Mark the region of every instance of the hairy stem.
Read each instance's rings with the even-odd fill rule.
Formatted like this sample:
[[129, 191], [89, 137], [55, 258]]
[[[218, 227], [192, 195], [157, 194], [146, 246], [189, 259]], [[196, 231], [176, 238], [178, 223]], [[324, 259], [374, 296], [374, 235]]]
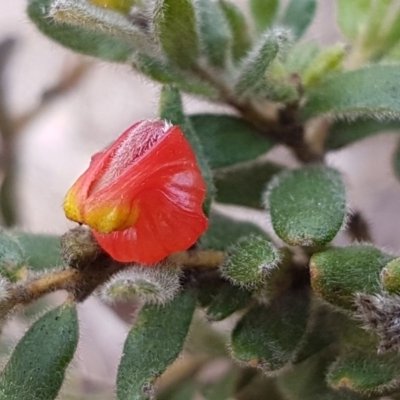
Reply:
[[[79, 268], [69, 268], [53, 271], [24, 282], [20, 282], [10, 289], [7, 298], [0, 303], [0, 315], [4, 316], [13, 308], [18, 305], [28, 304], [42, 297], [47, 294], [60, 290], [65, 290], [69, 293], [70, 297], [79, 302], [85, 300], [95, 289], [103, 284], [110, 279], [112, 275], [122, 270], [130, 268], [133, 264], [118, 263], [113, 260], [101, 252], [95, 260]], [[189, 250], [175, 253], [167, 257], [167, 261], [179, 265], [184, 269], [204, 269], [208, 271], [214, 270], [224, 262], [225, 256], [224, 252], [214, 251]]]

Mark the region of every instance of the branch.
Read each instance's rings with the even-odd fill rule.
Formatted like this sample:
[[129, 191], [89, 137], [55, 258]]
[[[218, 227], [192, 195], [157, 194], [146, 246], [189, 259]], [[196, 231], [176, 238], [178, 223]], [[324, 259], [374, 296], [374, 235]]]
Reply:
[[[70, 298], [78, 302], [82, 302], [98, 288], [110, 279], [115, 273], [131, 268], [134, 264], [117, 262], [101, 251], [88, 229], [80, 227], [67, 232], [62, 239], [62, 253], [64, 261], [68, 262], [70, 266], [61, 270], [52, 271], [17, 284], [9, 289], [7, 298], [0, 303], [0, 318], [5, 315], [16, 306], [30, 303], [50, 293], [60, 290], [66, 290]], [[189, 250], [171, 254], [166, 260], [176, 265], [181, 266], [183, 270], [214, 271], [225, 261], [225, 253], [217, 251]]]

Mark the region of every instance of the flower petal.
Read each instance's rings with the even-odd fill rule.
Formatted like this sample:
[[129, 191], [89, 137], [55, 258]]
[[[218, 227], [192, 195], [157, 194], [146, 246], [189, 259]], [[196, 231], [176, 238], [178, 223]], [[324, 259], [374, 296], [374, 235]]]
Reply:
[[191, 213], [192, 207], [199, 207], [204, 200], [206, 192], [205, 184], [197, 165], [195, 155], [179, 128], [175, 127], [155, 145], [152, 151], [142, 156], [138, 162], [132, 163], [114, 182], [103, 188], [90, 194], [84, 203], [82, 213], [84, 222], [99, 233], [109, 233], [116, 230], [123, 230], [129, 227], [127, 221], [131, 221], [131, 227], [135, 223], [138, 215], [142, 215], [142, 208], [141, 193], [148, 191], [160, 190], [164, 192], [166, 196], [180, 207]]
[[151, 264], [160, 261], [172, 253], [188, 249], [207, 228], [207, 220], [200, 206], [195, 212], [187, 212], [171, 202], [162, 191], [149, 191], [141, 194], [140, 203], [140, 215], [135, 226], [129, 229], [108, 234], [100, 234], [94, 231], [93, 233], [100, 245], [110, 256], [118, 261], [125, 262], [135, 261], [146, 264]]

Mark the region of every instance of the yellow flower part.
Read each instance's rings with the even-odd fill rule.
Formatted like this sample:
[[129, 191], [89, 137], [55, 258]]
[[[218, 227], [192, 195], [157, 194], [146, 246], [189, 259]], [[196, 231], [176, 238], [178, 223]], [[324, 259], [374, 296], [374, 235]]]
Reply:
[[77, 196], [77, 192], [75, 188], [75, 186], [73, 186], [68, 192], [64, 201], [63, 208], [67, 218], [71, 220], [79, 223], [83, 223], [83, 218], [80, 209], [78, 205]]
[[98, 207], [95, 207], [85, 211], [85, 223], [90, 227], [99, 233], [106, 234], [111, 232], [124, 230], [133, 227], [139, 216], [139, 208], [136, 204], [132, 207], [123, 205], [102, 205]]

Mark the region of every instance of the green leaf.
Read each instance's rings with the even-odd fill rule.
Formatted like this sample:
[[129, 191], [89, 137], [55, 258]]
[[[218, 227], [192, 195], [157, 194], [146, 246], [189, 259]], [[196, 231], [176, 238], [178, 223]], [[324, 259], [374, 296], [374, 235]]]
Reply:
[[147, 304], [156, 304], [163, 305], [172, 300], [181, 288], [180, 280], [181, 276], [181, 270], [167, 263], [160, 263], [148, 268], [147, 266], [135, 265], [113, 276], [101, 289], [101, 293], [103, 298], [107, 299], [109, 303], [117, 301], [133, 301], [142, 305]]
[[380, 288], [379, 275], [383, 268], [393, 257], [370, 245], [356, 245], [354, 246], [339, 248], [332, 248], [315, 254], [311, 257], [310, 264], [311, 283], [314, 293], [321, 297], [328, 302], [334, 305], [347, 309], [354, 309], [354, 297], [357, 292], [361, 292], [369, 294], [380, 293]]
[[235, 61], [238, 61], [244, 57], [251, 48], [252, 41], [250, 36], [248, 27], [244, 16], [239, 8], [233, 3], [229, 0], [219, 0], [219, 3], [227, 21], [229, 25], [231, 32], [232, 39], [231, 48], [232, 56]]
[[317, 0], [291, 0], [281, 21], [282, 25], [291, 29], [296, 38], [300, 38], [305, 32], [313, 20], [316, 12], [317, 4]]
[[285, 67], [288, 73], [297, 73], [302, 74], [306, 68], [313, 64], [312, 62], [320, 52], [319, 46], [313, 42], [298, 42], [291, 47], [288, 51], [285, 61]]
[[132, 328], [124, 345], [124, 351], [118, 371], [117, 384], [117, 400], [140, 400], [148, 399], [154, 382], [178, 356], [182, 350], [192, 319], [196, 300], [195, 294], [189, 290], [179, 295], [170, 303], [162, 308], [155, 306], [145, 306], [141, 311]]
[[210, 64], [221, 69], [225, 66], [227, 59], [229, 46], [231, 38], [231, 31], [227, 21], [219, 3], [212, 0], [198, 0], [194, 3], [198, 14], [200, 37], [203, 52], [206, 56]]
[[313, 246], [324, 245], [331, 242], [343, 225], [346, 213], [346, 207], [345, 188], [340, 175], [336, 170], [330, 168], [317, 166], [299, 169], [279, 174], [268, 186], [266, 197], [266, 202], [271, 214], [271, 219], [274, 230], [280, 238], [290, 245]]
[[156, 32], [165, 54], [170, 61], [175, 64], [184, 69], [190, 68], [196, 61], [199, 55], [199, 42], [196, 23], [195, 11], [192, 2], [187, 0], [156, 0], [154, 3], [154, 15], [153, 15]]
[[350, 1], [346, 0], [337, 0], [337, 10], [338, 24], [341, 31], [346, 38], [354, 41], [365, 27], [367, 22], [368, 16], [368, 12], [371, 4], [371, 0], [354, 0]]
[[326, 148], [330, 150], [335, 150], [367, 137], [387, 131], [400, 131], [400, 122], [395, 120], [393, 121], [380, 121], [368, 119], [360, 119], [355, 121], [336, 121], [331, 128], [325, 144]]
[[31, 269], [38, 270], [43, 270], [49, 268], [53, 268], [57, 266], [61, 266], [63, 262], [60, 252], [60, 237], [55, 235], [38, 234], [34, 234], [22, 232], [16, 232], [16, 236], [23, 250], [27, 260], [27, 263]]
[[152, 79], [163, 84], [174, 84], [178, 89], [188, 93], [194, 94], [207, 97], [211, 99], [218, 99], [219, 97], [218, 91], [205, 82], [200, 80], [198, 77], [192, 76], [185, 71], [183, 71], [165, 61], [158, 58], [152, 57], [143, 53], [136, 53], [132, 60], [132, 64], [135, 69]]
[[126, 62], [133, 53], [132, 45], [123, 40], [110, 36], [106, 33], [91, 32], [79, 27], [58, 23], [52, 20], [49, 16], [49, 10], [53, 0], [29, 0], [27, 11], [30, 18], [36, 25], [40, 31], [62, 45], [67, 47], [77, 52], [107, 60], [117, 62]]
[[340, 43], [335, 45], [331, 46], [320, 52], [316, 56], [310, 64], [304, 71], [302, 76], [303, 80], [305, 86], [309, 86], [317, 83], [326, 76], [331, 73], [336, 72], [341, 70], [343, 61], [346, 55], [346, 46]]
[[330, 115], [338, 117], [348, 117], [355, 118], [361, 116], [365, 116], [371, 118], [393, 118], [400, 117], [400, 86], [398, 83], [400, 80], [400, 68], [393, 66], [372, 65], [358, 70], [346, 72], [327, 78], [310, 88], [307, 94], [307, 102], [303, 111], [303, 117], [308, 118], [320, 115]]
[[12, 235], [5, 230], [0, 228], [0, 276], [6, 278], [12, 281], [17, 281], [19, 278], [19, 272], [23, 271], [23, 270], [26, 265], [26, 258], [19, 242], [16, 237]]
[[262, 194], [266, 185], [276, 174], [282, 170], [282, 167], [268, 161], [262, 160], [258, 160], [260, 161], [238, 164], [232, 167], [225, 168], [214, 171], [214, 182], [216, 190], [216, 195], [215, 200], [219, 202], [257, 208], [262, 208]]
[[71, 305], [64, 305], [49, 312], [35, 322], [18, 344], [12, 354], [0, 377], [0, 398], [16, 400], [51, 400], [55, 399], [64, 380], [65, 371], [75, 352], [78, 340], [78, 323], [76, 309]]
[[206, 312], [208, 320], [213, 321], [220, 321], [228, 317], [235, 312], [244, 308], [249, 304], [251, 297], [251, 292], [245, 289], [226, 283], [219, 286], [215, 294], [212, 298], [208, 305]]
[[122, 14], [105, 8], [97, 7], [83, 0], [53, 0], [49, 9], [49, 16], [57, 23], [65, 24], [79, 27], [87, 31], [101, 34], [105, 33], [109, 36], [118, 38], [126, 42], [136, 49], [140, 49], [147, 50], [148, 47], [155, 47], [153, 42], [150, 37], [141, 26], [136, 25], [130, 21]]
[[207, 195], [203, 205], [204, 213], [209, 215], [214, 189], [211, 170], [205, 155], [205, 151], [196, 131], [192, 126], [191, 122], [184, 113], [183, 109], [182, 100], [179, 91], [175, 88], [171, 86], [163, 86], [160, 98], [160, 117], [170, 122], [175, 125], [180, 125], [187, 139], [195, 152], [198, 163], [207, 187]]
[[261, 33], [271, 26], [277, 14], [279, 6], [279, 0], [250, 0], [250, 7], [257, 31]]
[[373, 391], [376, 393], [382, 393], [385, 389], [389, 389], [398, 383], [398, 378], [400, 374], [400, 358], [396, 355], [377, 355], [373, 350], [369, 353], [348, 348], [330, 368], [327, 375], [327, 380], [329, 385], [336, 389], [342, 388], [346, 388], [359, 393], [369, 393]]
[[395, 258], [386, 265], [381, 272], [381, 280], [382, 286], [384, 290], [391, 294], [400, 294], [400, 258]]
[[239, 241], [230, 251], [227, 259], [221, 270], [222, 275], [236, 285], [244, 287], [252, 287], [266, 280], [271, 271], [275, 269], [281, 260], [281, 255], [278, 249], [266, 238], [257, 236], [250, 236]]
[[256, 128], [241, 118], [227, 115], [209, 114], [197, 114], [190, 116], [190, 120], [201, 142], [208, 159], [209, 164], [212, 169], [230, 166], [242, 162], [251, 160], [267, 152], [273, 147], [274, 143], [262, 136]]
[[241, 238], [251, 235], [258, 235], [268, 239], [267, 234], [258, 226], [250, 222], [239, 221], [225, 215], [216, 211], [212, 211], [209, 220], [209, 226], [206, 232], [200, 237], [200, 244], [202, 248], [220, 251], [224, 251]]
[[314, 298], [312, 309], [305, 336], [302, 341], [301, 345], [295, 357], [294, 364], [301, 364], [306, 360], [332, 345], [334, 343], [338, 342], [340, 337], [339, 335], [340, 331], [343, 326], [343, 320], [347, 318], [344, 314], [337, 311], [327, 304], [320, 304], [319, 299]]
[[269, 66], [276, 58], [279, 51], [288, 40], [288, 36], [287, 32], [280, 29], [274, 29], [276, 30], [269, 31], [262, 35], [257, 46], [243, 60], [240, 66], [240, 70], [234, 87], [235, 93], [239, 96], [243, 96], [256, 89], [265, 79], [265, 75]]
[[267, 306], [258, 305], [249, 311], [239, 322], [232, 334], [232, 339], [231, 348], [233, 357], [239, 361], [262, 368], [266, 372], [272, 372], [275, 374], [280, 371], [291, 362], [305, 332], [309, 313], [309, 299], [305, 294], [297, 292], [279, 298]]

